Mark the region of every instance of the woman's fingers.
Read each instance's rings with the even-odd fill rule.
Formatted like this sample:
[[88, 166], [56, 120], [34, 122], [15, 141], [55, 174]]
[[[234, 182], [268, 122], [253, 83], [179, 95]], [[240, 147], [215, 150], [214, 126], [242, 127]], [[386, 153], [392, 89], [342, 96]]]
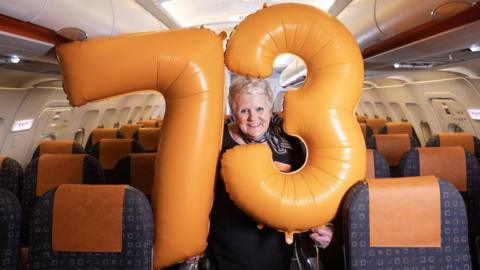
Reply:
[[312, 233], [311, 235], [310, 233], [310, 238], [314, 241], [315, 241], [316, 244], [322, 248], [327, 248], [331, 241], [331, 237], [327, 236], [323, 236], [316, 233]]
[[323, 226], [315, 227], [311, 229], [312, 232], [324, 235], [328, 235], [333, 236], [333, 230], [332, 226], [329, 226], [325, 225]]
[[186, 260], [186, 263], [196, 263], [200, 260], [201, 256], [199, 255], [191, 257]]
[[319, 226], [321, 227], [316, 227], [311, 229], [312, 233], [311, 232], [310, 237], [314, 242], [315, 240], [316, 244], [322, 248], [326, 248], [330, 243], [333, 235], [333, 229], [329, 226]]

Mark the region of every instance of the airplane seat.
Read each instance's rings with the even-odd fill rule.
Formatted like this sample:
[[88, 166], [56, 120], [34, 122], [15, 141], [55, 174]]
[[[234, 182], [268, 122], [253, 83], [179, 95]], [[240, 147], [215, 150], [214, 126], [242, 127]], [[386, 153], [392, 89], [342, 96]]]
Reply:
[[108, 270], [112, 269], [133, 270], [152, 270], [153, 221], [152, 212], [149, 202], [143, 194], [134, 188], [123, 185], [86, 185], [64, 184], [53, 190], [49, 191], [39, 198], [32, 213], [32, 228], [31, 245], [28, 256], [28, 269], [89, 269]]
[[416, 139], [412, 137], [407, 134], [375, 134], [367, 138], [366, 144], [368, 149], [373, 149], [377, 151], [388, 161], [390, 168], [390, 173], [392, 177], [397, 177], [400, 175], [398, 170], [398, 166], [402, 156], [404, 154], [409, 150], [415, 147], [420, 147], [419, 143]]
[[466, 212], [464, 203], [459, 193], [453, 185], [445, 181], [438, 179], [433, 176], [422, 176], [422, 177], [371, 179], [357, 184], [348, 192], [343, 211], [345, 225], [344, 230], [347, 269], [355, 270], [361, 269], [472, 269], [468, 241], [468, 233]]
[[161, 119], [152, 119], [148, 120], [141, 120], [137, 122], [137, 125], [139, 125], [143, 127], [161, 127], [163, 122], [163, 120]]
[[[340, 205], [339, 210], [334, 218], [331, 222], [333, 224], [334, 232], [334, 236], [331, 243], [327, 249], [319, 249], [319, 258], [324, 268], [328, 270], [339, 270], [344, 269], [344, 251], [343, 249], [344, 243], [342, 231], [343, 224], [342, 215], [342, 210], [343, 200]], [[381, 154], [376, 151], [371, 149], [367, 149], [367, 169], [365, 179], [374, 178], [386, 178], [390, 177], [390, 171], [388, 162]], [[313, 242], [309, 237], [309, 232], [297, 235], [296, 244], [297, 253], [303, 255], [303, 265], [311, 265], [307, 262], [315, 262], [316, 252]]]
[[114, 169], [117, 162], [122, 158], [127, 156], [131, 153], [141, 153], [145, 152], [144, 147], [137, 141], [133, 139], [102, 139], [93, 146], [90, 153], [93, 157], [97, 158], [102, 166], [105, 174], [105, 184], [115, 183], [114, 175]]
[[356, 119], [359, 124], [361, 123], [366, 124], [367, 117], [363, 115], [356, 115]]
[[461, 146], [471, 153], [475, 155], [476, 158], [480, 160], [480, 140], [475, 136], [471, 134], [467, 133], [441, 133], [431, 137], [426, 144], [426, 147], [450, 146]]
[[372, 128], [368, 126], [364, 123], [359, 123], [363, 135], [365, 140], [370, 136], [373, 135], [373, 131]]
[[476, 247], [476, 238], [480, 236], [480, 166], [475, 156], [460, 146], [455, 147], [433, 147], [412, 149], [404, 155], [400, 163], [400, 172], [402, 176], [415, 176], [434, 175], [444, 180], [449, 182], [457, 188], [462, 196], [466, 204], [469, 227], [470, 250], [472, 253], [472, 262], [475, 269], [479, 269], [476, 252], [480, 252]]
[[0, 269], [5, 270], [16, 270], [19, 268], [20, 258], [20, 237], [21, 215], [21, 209], [20, 204], [15, 194], [4, 188], [0, 188], [0, 261]]
[[161, 128], [150, 127], [146, 128], [142, 127], [143, 128], [140, 128], [134, 133], [132, 137], [133, 139], [138, 141], [144, 148], [146, 152], [156, 152], [157, 150], [160, 137], [161, 133]]
[[377, 151], [372, 149], [367, 149], [367, 167], [365, 179], [374, 178], [389, 178], [390, 176], [390, 169], [388, 161]]
[[92, 151], [92, 147], [98, 142], [103, 139], [121, 139], [125, 138], [125, 135], [120, 129], [116, 128], [95, 128], [97, 129], [93, 129], [89, 137], [88, 138], [85, 148], [86, 152], [89, 153]]
[[149, 197], [150, 197], [153, 184], [154, 176], [156, 153], [132, 153], [127, 156], [119, 160], [115, 166], [114, 173], [115, 171], [115, 177], [114, 184], [125, 184], [130, 185], [136, 188], [142, 192]]
[[11, 192], [20, 200], [21, 191], [22, 187], [24, 174], [23, 173], [23, 169], [19, 163], [15, 159], [0, 155], [0, 187], [8, 190]]
[[366, 119], [365, 121], [366, 125], [370, 127], [372, 129], [373, 133], [374, 134], [378, 134], [378, 133], [382, 127], [386, 124], [387, 120], [385, 119], [377, 118], [373, 118], [375, 119]]
[[32, 160], [38, 157], [43, 154], [84, 154], [85, 152], [82, 146], [78, 143], [72, 140], [57, 140], [53, 141], [43, 141], [37, 146], [31, 159]]
[[61, 184], [71, 183], [72, 184], [103, 184], [105, 180], [103, 169], [98, 160], [91, 156], [86, 154], [43, 154], [38, 158], [31, 161], [26, 167], [24, 184], [21, 195], [22, 215], [22, 246], [28, 245], [29, 225], [32, 208], [39, 197], [49, 190], [55, 188]]
[[225, 115], [224, 118], [224, 124], [228, 125], [229, 124], [234, 122], [234, 119], [232, 115]]
[[419, 143], [420, 141], [411, 123], [405, 122], [389, 122], [391, 123], [387, 123], [380, 129], [378, 134], [408, 134], [409, 136], [413, 136]]
[[141, 127], [142, 127], [141, 125], [133, 124], [127, 124], [120, 127], [120, 131], [124, 133], [125, 138], [129, 139], [132, 138], [134, 133]]

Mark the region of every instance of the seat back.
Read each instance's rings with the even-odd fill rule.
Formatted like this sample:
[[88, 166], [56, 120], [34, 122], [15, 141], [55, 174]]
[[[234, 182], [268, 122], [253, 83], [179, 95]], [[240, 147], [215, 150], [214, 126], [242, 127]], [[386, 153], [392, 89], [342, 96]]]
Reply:
[[91, 155], [98, 159], [104, 170], [105, 174], [105, 179], [106, 183], [114, 183], [114, 168], [117, 162], [122, 158], [127, 156], [131, 153], [140, 153], [144, 152], [144, 148], [138, 141], [131, 139], [103, 139], [95, 144], [92, 148]]
[[379, 134], [408, 134], [408, 135], [413, 137], [418, 141], [420, 140], [419, 139], [411, 123], [405, 122], [388, 122], [390, 123], [385, 123], [385, 127], [384, 125], [379, 131]]
[[120, 127], [120, 131], [123, 132], [124, 136], [128, 139], [133, 138], [134, 133], [141, 127], [142, 127], [141, 125], [133, 124], [128, 124]]
[[381, 154], [376, 151], [372, 149], [367, 149], [367, 168], [366, 172], [365, 179], [374, 178], [386, 178], [390, 177], [390, 172], [389, 165], [387, 161]]
[[373, 133], [374, 134], [378, 134], [378, 133], [380, 130], [385, 124], [387, 122], [386, 119], [383, 119], [376, 118], [372, 119], [366, 119], [366, 125], [370, 127], [372, 129]]
[[35, 207], [32, 218], [33, 227], [28, 260], [29, 269], [128, 269], [151, 270], [152, 266], [153, 220], [149, 202], [143, 194], [134, 188], [121, 185], [61, 185], [56, 189], [45, 193], [39, 200]]
[[480, 166], [476, 158], [470, 152], [459, 146], [455, 147], [440, 147], [418, 148], [411, 150], [405, 154], [400, 163], [399, 169], [402, 176], [415, 176], [434, 175], [454, 185], [460, 192], [466, 204], [469, 224], [469, 229], [470, 249], [472, 252], [472, 262], [476, 265], [478, 256], [474, 255], [476, 250], [475, 245], [475, 241], [480, 232], [480, 218], [478, 214], [480, 210], [479, 206], [480, 200], [480, 195], [478, 191], [480, 190]]
[[83, 154], [86, 152], [81, 145], [72, 140], [56, 140], [54, 141], [42, 141], [36, 149], [33, 154], [32, 159], [38, 158], [41, 154]]
[[28, 165], [25, 171], [25, 179], [21, 197], [22, 213], [22, 245], [26, 245], [28, 241], [29, 228], [31, 212], [34, 205], [39, 197], [49, 190], [55, 188], [61, 184], [102, 184], [105, 182], [103, 169], [98, 160], [93, 157], [86, 154], [43, 154], [38, 158], [31, 161]]
[[143, 192], [145, 195], [150, 196], [153, 185], [156, 153], [132, 153], [118, 161], [115, 167], [115, 184], [127, 184], [132, 186]]
[[373, 130], [368, 126], [364, 123], [359, 123], [360, 129], [361, 127], [362, 133], [363, 134], [365, 141], [369, 136], [373, 135]]
[[143, 127], [161, 127], [163, 121], [160, 119], [152, 119], [150, 120], [141, 120], [137, 122], [137, 125], [139, 125]]
[[148, 128], [140, 128], [134, 133], [133, 138], [134, 139], [140, 142], [140, 143], [144, 148], [146, 152], [156, 152], [157, 150], [158, 145], [161, 133], [161, 128], [150, 127]]
[[419, 145], [418, 141], [406, 134], [377, 134], [369, 137], [366, 142], [367, 148], [377, 150], [388, 161], [390, 168], [390, 174], [394, 177], [399, 176], [398, 167], [401, 158], [403, 154], [404, 154], [412, 148], [420, 146]]
[[19, 269], [20, 255], [20, 237], [21, 215], [21, 208], [16, 196], [8, 190], [0, 187], [0, 269], [5, 270], [15, 270]]
[[472, 269], [468, 243], [468, 233], [466, 211], [462, 198], [454, 186], [447, 182], [439, 180], [432, 176], [426, 177], [395, 178], [372, 180], [357, 184], [348, 193], [344, 207], [344, 218], [345, 222], [344, 231], [346, 239], [345, 244], [348, 269], [468, 269]]
[[363, 115], [356, 115], [356, 119], [358, 123], [366, 123], [367, 117]]
[[23, 181], [23, 170], [20, 164], [15, 160], [11, 158], [3, 156], [0, 156], [0, 188], [4, 188], [8, 190], [14, 194], [20, 200], [21, 188]]
[[85, 149], [89, 154], [92, 150], [92, 147], [98, 142], [103, 139], [118, 139], [125, 138], [125, 136], [121, 130], [117, 128], [97, 128], [93, 130], [88, 138], [86, 146], [85, 145]]
[[441, 133], [430, 138], [428, 142], [426, 143], [426, 147], [452, 146], [460, 146], [464, 148], [471, 153], [478, 159], [480, 158], [480, 140], [476, 137], [471, 134], [467, 133]]

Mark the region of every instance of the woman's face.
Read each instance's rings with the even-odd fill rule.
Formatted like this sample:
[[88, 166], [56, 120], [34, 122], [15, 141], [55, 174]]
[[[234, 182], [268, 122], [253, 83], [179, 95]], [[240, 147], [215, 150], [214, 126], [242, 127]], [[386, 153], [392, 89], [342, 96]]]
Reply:
[[235, 96], [234, 102], [236, 109], [233, 113], [234, 113], [236, 123], [242, 132], [250, 139], [260, 139], [268, 129], [272, 113], [271, 108], [270, 108], [267, 95], [260, 94], [240, 93]]

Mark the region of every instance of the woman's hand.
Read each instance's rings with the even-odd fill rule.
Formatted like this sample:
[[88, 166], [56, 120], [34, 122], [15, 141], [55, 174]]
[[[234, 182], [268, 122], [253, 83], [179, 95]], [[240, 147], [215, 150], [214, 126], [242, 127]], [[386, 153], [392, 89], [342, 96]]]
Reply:
[[198, 263], [200, 259], [203, 255], [199, 255], [195, 256], [188, 258], [185, 262], [188, 264]]
[[330, 223], [325, 225], [317, 227], [312, 228], [311, 231], [310, 237], [315, 243], [317, 245], [322, 248], [327, 248], [329, 245], [332, 239], [333, 235], [333, 225]]

